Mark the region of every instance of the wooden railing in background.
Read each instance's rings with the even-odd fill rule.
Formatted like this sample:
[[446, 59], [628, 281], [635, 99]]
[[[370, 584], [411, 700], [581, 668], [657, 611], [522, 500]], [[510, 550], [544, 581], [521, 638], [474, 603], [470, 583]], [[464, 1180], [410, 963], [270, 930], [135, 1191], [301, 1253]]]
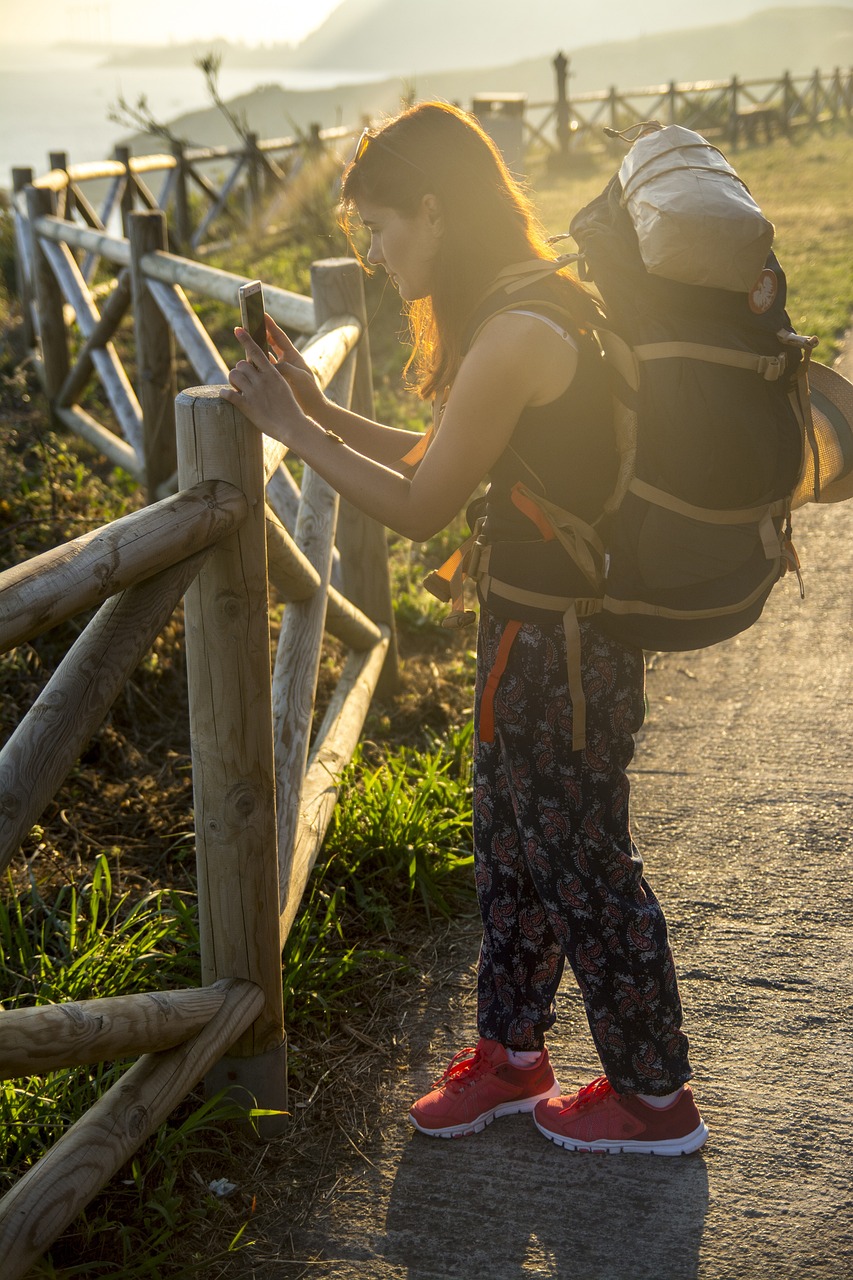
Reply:
[[775, 79], [740, 80], [736, 75], [727, 81], [676, 82], [628, 90], [608, 89], [571, 95], [569, 88], [569, 60], [562, 53], [555, 57], [556, 102], [529, 102], [524, 122], [527, 141], [543, 144], [552, 156], [569, 164], [573, 150], [601, 141], [604, 127], [621, 131], [648, 119], [680, 124], [735, 147], [743, 140], [764, 140], [776, 133], [788, 135], [795, 129], [814, 128], [836, 121], [850, 122], [853, 117], [853, 68], [826, 73], [817, 69], [809, 76], [794, 76], [787, 72]]
[[[385, 531], [349, 507], [307, 467], [300, 488], [283, 477], [284, 446], [263, 437], [218, 393], [226, 365], [190, 306], [179, 282], [235, 305], [242, 278], [167, 254], [162, 212], [132, 212], [125, 240], [56, 217], [50, 189], [28, 188], [19, 221], [37, 368], [54, 414], [155, 488], [177, 468], [175, 494], [0, 574], [0, 651], [4, 651], [95, 605], [101, 606], [0, 753], [0, 870], [4, 869], [184, 596], [203, 988], [0, 1012], [0, 1079], [141, 1053], [135, 1064], [0, 1201], [0, 1248], [4, 1280], [17, 1280], [199, 1080], [280, 1113], [259, 1123], [265, 1136], [281, 1130], [286, 1106], [286, 1040], [282, 1008], [281, 952], [331, 817], [343, 769], [351, 758], [380, 676], [393, 683], [395, 661]], [[308, 336], [302, 350], [332, 399], [370, 417], [373, 411], [362, 280], [359, 263], [348, 259], [314, 263], [311, 298], [270, 289], [268, 307], [283, 324]], [[324, 629], [341, 638], [349, 653], [319, 729], [310, 737]], [[94, 254], [118, 267], [115, 284], [100, 312], [75, 255]], [[135, 316], [137, 395], [110, 341], [117, 320], [131, 306]], [[92, 376], [99, 376], [126, 439], [94, 421], [77, 401]], [[205, 385], [173, 395], [175, 338]], [[275, 661], [270, 663], [269, 591], [286, 604]], [[272, 489], [285, 496], [294, 519], [289, 530], [268, 503]], [[67, 324], [76, 321], [84, 340], [74, 362], [70, 361]]]

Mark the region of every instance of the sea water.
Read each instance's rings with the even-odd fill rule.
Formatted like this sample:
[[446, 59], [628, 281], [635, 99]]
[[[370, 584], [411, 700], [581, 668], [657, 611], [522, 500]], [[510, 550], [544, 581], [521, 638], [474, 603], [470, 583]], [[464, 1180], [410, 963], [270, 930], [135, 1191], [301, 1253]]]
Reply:
[[[168, 121], [185, 112], [211, 106], [203, 74], [191, 63], [183, 67], [104, 67], [102, 54], [58, 47], [12, 46], [0, 44], [0, 188], [10, 189], [12, 167], [32, 167], [37, 176], [48, 169], [48, 152], [65, 151], [73, 163], [111, 158], [114, 145], [136, 131], [108, 119], [119, 98], [134, 106], [143, 94], [156, 118]], [[262, 84], [277, 83], [292, 89], [311, 89], [373, 78], [362, 73], [284, 71], [279, 77], [272, 68], [230, 69], [224, 61], [219, 74], [219, 90], [225, 100], [247, 93]], [[152, 151], [162, 150], [161, 142], [152, 138]]]

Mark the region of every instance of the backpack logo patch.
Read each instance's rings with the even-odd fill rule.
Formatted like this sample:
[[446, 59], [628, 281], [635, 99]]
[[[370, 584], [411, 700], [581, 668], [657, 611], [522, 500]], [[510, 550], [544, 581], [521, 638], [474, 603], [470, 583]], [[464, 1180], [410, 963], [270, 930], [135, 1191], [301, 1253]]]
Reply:
[[749, 307], [754, 314], [761, 315], [770, 310], [776, 299], [778, 292], [778, 279], [774, 271], [769, 268], [764, 268], [749, 293], [748, 298]]

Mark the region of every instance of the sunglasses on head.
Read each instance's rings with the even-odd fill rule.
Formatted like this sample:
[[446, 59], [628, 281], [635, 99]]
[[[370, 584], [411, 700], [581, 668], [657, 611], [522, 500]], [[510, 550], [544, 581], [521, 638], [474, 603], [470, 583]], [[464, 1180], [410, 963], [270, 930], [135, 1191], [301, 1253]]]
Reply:
[[415, 162], [393, 148], [380, 136], [373, 134], [368, 126], [363, 131], [358, 141], [351, 161], [351, 165], [357, 164], [371, 144], [375, 144], [397, 159], [409, 165], [425, 176], [427, 176], [425, 170]]

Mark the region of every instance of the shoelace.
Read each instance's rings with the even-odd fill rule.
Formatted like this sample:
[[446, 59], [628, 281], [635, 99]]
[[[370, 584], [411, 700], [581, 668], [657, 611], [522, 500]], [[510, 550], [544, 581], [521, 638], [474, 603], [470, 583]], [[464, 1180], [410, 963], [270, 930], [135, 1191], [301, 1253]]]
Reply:
[[560, 1112], [561, 1116], [573, 1111], [582, 1111], [614, 1092], [606, 1076], [600, 1076], [591, 1081], [588, 1085], [582, 1087], [573, 1098], [571, 1103]]
[[454, 1089], [460, 1089], [487, 1073], [492, 1065], [483, 1056], [478, 1047], [469, 1046], [464, 1048], [454, 1055], [444, 1073], [435, 1083], [435, 1087], [449, 1086]]

